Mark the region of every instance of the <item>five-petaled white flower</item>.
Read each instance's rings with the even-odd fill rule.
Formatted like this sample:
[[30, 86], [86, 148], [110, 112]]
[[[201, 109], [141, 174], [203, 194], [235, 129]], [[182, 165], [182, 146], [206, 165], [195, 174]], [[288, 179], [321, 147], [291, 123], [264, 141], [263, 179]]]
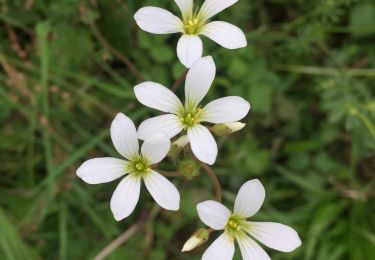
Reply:
[[246, 38], [241, 29], [229, 23], [221, 21], [209, 21], [213, 16], [235, 3], [239, 0], [205, 0], [198, 13], [193, 11], [193, 0], [175, 0], [182, 14], [182, 20], [168, 11], [164, 9], [156, 7], [144, 7], [137, 11], [134, 17], [139, 27], [145, 31], [156, 34], [183, 33], [182, 37], [179, 39], [177, 47], [177, 55], [182, 64], [189, 68], [198, 59], [202, 56], [203, 50], [203, 45], [199, 35], [204, 35], [225, 48], [230, 49], [244, 48], [247, 44]]
[[116, 150], [128, 160], [123, 160], [109, 157], [92, 159], [85, 162], [78, 168], [77, 175], [87, 183], [92, 184], [106, 183], [128, 174], [119, 184], [113, 194], [110, 205], [115, 219], [118, 221], [124, 219], [132, 213], [139, 199], [141, 184], [143, 178], [146, 187], [156, 202], [162, 207], [168, 210], [179, 210], [180, 194], [173, 184], [163, 176], [152, 169], [152, 165], [160, 162], [167, 154], [170, 148], [170, 140], [166, 135], [156, 133], [146, 138], [139, 153], [139, 146], [136, 129], [134, 124], [128, 117], [120, 112], [111, 123], [111, 138]]
[[185, 129], [194, 155], [201, 161], [211, 165], [215, 162], [218, 150], [217, 145], [212, 135], [208, 129], [200, 124], [203, 122], [207, 122], [215, 124], [233, 122], [240, 120], [246, 116], [250, 109], [250, 104], [242, 98], [237, 96], [231, 96], [218, 99], [211, 102], [202, 108], [199, 104], [207, 93], [215, 77], [216, 69], [212, 57], [208, 56], [200, 59], [194, 64], [187, 74], [185, 85], [185, 104], [183, 105], [176, 95], [172, 91], [158, 83], [150, 82], [144, 82], [134, 87], [135, 94], [140, 103], [152, 108], [168, 113], [148, 119], [141, 123], [138, 130], [138, 138], [143, 139], [153, 132], [165, 132], [171, 139]]
[[282, 224], [270, 222], [252, 222], [245, 220], [257, 213], [263, 203], [265, 196], [265, 190], [259, 180], [255, 179], [247, 182], [241, 187], [236, 198], [233, 213], [223, 205], [215, 201], [205, 201], [197, 205], [197, 209], [200, 219], [207, 225], [215, 230], [224, 230], [224, 233], [219, 236], [209, 247], [202, 256], [202, 260], [229, 260], [233, 258], [235, 249], [234, 240], [237, 240], [244, 260], [266, 260], [271, 258], [268, 255], [250, 236], [269, 247], [284, 252], [290, 252], [301, 245], [301, 241], [296, 231], [288, 226]]

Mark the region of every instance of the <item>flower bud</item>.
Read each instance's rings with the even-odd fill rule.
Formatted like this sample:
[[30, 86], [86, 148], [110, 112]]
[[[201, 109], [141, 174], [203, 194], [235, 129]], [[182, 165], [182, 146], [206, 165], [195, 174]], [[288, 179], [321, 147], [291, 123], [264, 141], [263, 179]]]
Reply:
[[202, 228], [202, 229], [197, 230], [186, 242], [183, 247], [181, 251], [183, 252], [190, 251], [194, 249], [202, 244], [208, 240], [209, 236], [209, 231], [206, 229]]
[[178, 170], [179, 173], [186, 178], [186, 179], [191, 180], [197, 176], [199, 175], [200, 166], [201, 166], [199, 162], [190, 157], [186, 157], [179, 161], [177, 166]]
[[174, 158], [178, 155], [189, 142], [187, 135], [184, 135], [180, 137], [175, 141], [173, 142], [169, 151], [168, 154], [169, 157]]
[[240, 130], [245, 127], [246, 124], [241, 122], [232, 122], [234, 123], [230, 123], [216, 124], [212, 129], [212, 130], [217, 136], [221, 136], [228, 135], [235, 132]]

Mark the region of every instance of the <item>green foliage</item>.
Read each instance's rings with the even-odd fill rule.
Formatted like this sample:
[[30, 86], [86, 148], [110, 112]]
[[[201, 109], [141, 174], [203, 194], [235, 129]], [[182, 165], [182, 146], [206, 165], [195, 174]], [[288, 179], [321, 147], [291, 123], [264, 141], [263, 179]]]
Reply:
[[[226, 95], [241, 95], [252, 104], [251, 112], [243, 121], [248, 125], [239, 132], [217, 139], [220, 147], [217, 164], [213, 167], [224, 188], [224, 202], [231, 207], [236, 193], [243, 182], [258, 177], [266, 188], [266, 201], [261, 212], [255, 216], [256, 220], [281, 222], [295, 227], [304, 243], [294, 253], [284, 253], [268, 250], [273, 259], [336, 259], [375, 260], [375, 174], [375, 6], [373, 1], [335, 0], [240, 0], [237, 4], [221, 13], [217, 18], [235, 24], [246, 32], [249, 46], [240, 50], [227, 50], [204, 38], [205, 53], [213, 56], [217, 66], [217, 75], [207, 100]], [[154, 5], [178, 12], [172, 1], [158, 0], [60, 1], [0, 1], [0, 69], [0, 259], [90, 259], [140, 218], [144, 211], [150, 211], [155, 202], [145, 193], [132, 216], [119, 223], [114, 220], [109, 208], [109, 202], [116, 183], [90, 186], [76, 178], [75, 169], [86, 159], [103, 156], [117, 156], [109, 137], [109, 126], [116, 113], [121, 111], [138, 123], [147, 116], [156, 114], [137, 103], [132, 87], [141, 81], [105, 44], [110, 45], [133, 62], [145, 78], [171, 87], [173, 83], [184, 71], [176, 56], [177, 35], [153, 35], [139, 31], [132, 16], [140, 6]], [[183, 244], [195, 230], [204, 226], [198, 219], [195, 208], [197, 202], [214, 198], [214, 190], [209, 177], [203, 172], [188, 183], [181, 177], [174, 181], [181, 191], [181, 212], [160, 212], [127, 242], [112, 253], [108, 259], [199, 259], [208, 243], [189, 253], [180, 253]], [[172, 162], [160, 165], [167, 170], [173, 168]], [[181, 85], [176, 94], [184, 95]], [[209, 243], [218, 235], [212, 233]], [[241, 259], [238, 251], [234, 259]]]

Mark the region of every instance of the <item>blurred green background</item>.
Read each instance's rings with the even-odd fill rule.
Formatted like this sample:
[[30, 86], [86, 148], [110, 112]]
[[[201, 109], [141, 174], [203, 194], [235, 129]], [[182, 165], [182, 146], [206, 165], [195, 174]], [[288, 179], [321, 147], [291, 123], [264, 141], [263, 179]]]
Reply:
[[[137, 123], [157, 113], [140, 105], [135, 98], [132, 87], [141, 82], [141, 77], [128, 68], [129, 61], [136, 67], [144, 78], [170, 86], [185, 71], [176, 56], [177, 35], [158, 36], [143, 32], [134, 24], [133, 15], [141, 6], [152, 5], [168, 9], [180, 15], [174, 1], [160, 0], [0, 0], [0, 7], [0, 227], [0, 259], [90, 259], [140, 219], [145, 212], [153, 210], [154, 216], [124, 244], [112, 252], [107, 259], [199, 259], [206, 247], [219, 233], [212, 234], [210, 241], [195, 251], [185, 254], [180, 253], [183, 244], [196, 229], [204, 226], [198, 219], [195, 207], [196, 202], [214, 198], [214, 188], [205, 172], [192, 181], [175, 178], [182, 196], [181, 209], [178, 213], [156, 210], [149, 194], [144, 192], [134, 213], [124, 221], [115, 222], [109, 207], [110, 198], [118, 181], [101, 185], [87, 185], [75, 176], [75, 171], [82, 161], [95, 157], [117, 156], [109, 137], [109, 126], [116, 113], [123, 112]], [[238, 189], [248, 179], [259, 178], [266, 188], [266, 200], [261, 211], [253, 220], [280, 222], [295, 227], [304, 243], [294, 253], [282, 253], [266, 249], [273, 259], [334, 259], [375, 260], [375, 3], [371, 0], [241, 0], [214, 18], [234, 23], [245, 31], [248, 42], [247, 48], [234, 51], [225, 49], [204, 38], [205, 53], [213, 56], [217, 66], [217, 76], [206, 100], [228, 95], [239, 95], [251, 102], [253, 108], [244, 120], [247, 124], [245, 129], [227, 138], [217, 138], [220, 148], [217, 162], [213, 167], [224, 189], [224, 202], [231, 208]], [[184, 91], [181, 85], [177, 92], [181, 97]], [[237, 249], [235, 259], [241, 259]]]

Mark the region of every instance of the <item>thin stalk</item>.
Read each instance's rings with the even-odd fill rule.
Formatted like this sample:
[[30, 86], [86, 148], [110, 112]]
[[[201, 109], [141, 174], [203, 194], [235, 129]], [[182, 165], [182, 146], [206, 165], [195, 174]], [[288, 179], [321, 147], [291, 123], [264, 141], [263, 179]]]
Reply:
[[155, 218], [160, 211], [160, 208], [156, 205], [151, 211], [150, 213], [145, 213], [145, 214], [138, 222], [134, 224], [128, 229], [119, 236], [100, 251], [93, 259], [94, 260], [102, 260], [106, 258], [108, 256], [120, 246], [123, 244], [136, 234], [137, 232], [142, 230], [149, 222]]
[[49, 52], [48, 39], [47, 39], [49, 31], [49, 26], [46, 22], [37, 26], [37, 32], [39, 39], [39, 48], [41, 59], [41, 63], [40, 72], [41, 76], [40, 83], [42, 87], [42, 109], [44, 118], [43, 123], [43, 137], [44, 153], [46, 160], [46, 166], [48, 174], [51, 174], [53, 168], [52, 161], [52, 150], [49, 129], [50, 125], [49, 118], [50, 111], [48, 98], [49, 88], [48, 90], [49, 74]]
[[125, 64], [133, 74], [133, 75], [141, 81], [144, 81], [144, 78], [140, 71], [137, 68], [130, 59], [123, 54], [111, 45], [108, 42], [101, 33], [94, 22], [93, 22], [89, 24], [89, 26], [92, 32], [102, 46], [114, 56]]
[[171, 88], [172, 92], [176, 92], [176, 91], [183, 81], [184, 81], [189, 70], [188, 69], [183, 73], [182, 73], [178, 79], [174, 82]]
[[375, 69], [370, 69], [342, 68], [344, 69], [330, 67], [320, 68], [322, 67], [306, 66], [300, 65], [280, 64], [276, 64], [272, 67], [277, 70], [291, 72], [296, 73], [316, 75], [329, 76], [334, 76], [339, 74], [343, 74], [354, 77], [375, 77]]
[[222, 200], [222, 189], [219, 181], [216, 175], [212, 169], [207, 165], [203, 163], [202, 164], [202, 168], [204, 169], [211, 179], [212, 182], [215, 188], [216, 200], [219, 202], [223, 201]]
[[177, 177], [181, 175], [176, 171], [171, 171], [157, 170], [159, 173], [166, 177]]

